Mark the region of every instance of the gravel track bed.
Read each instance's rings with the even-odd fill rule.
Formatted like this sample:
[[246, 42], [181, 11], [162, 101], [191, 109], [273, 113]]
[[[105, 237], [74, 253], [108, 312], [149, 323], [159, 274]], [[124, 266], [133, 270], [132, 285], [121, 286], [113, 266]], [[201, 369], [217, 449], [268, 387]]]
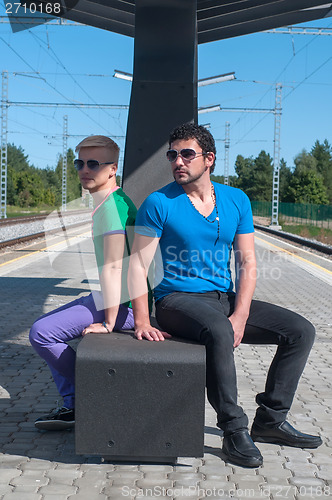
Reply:
[[5, 241], [42, 232], [53, 229], [60, 229], [64, 226], [75, 224], [80, 222], [85, 223], [91, 221], [91, 214], [84, 213], [80, 215], [63, 215], [61, 220], [59, 217], [49, 217], [41, 221], [32, 221], [25, 223], [1, 226], [0, 231], [0, 242]]

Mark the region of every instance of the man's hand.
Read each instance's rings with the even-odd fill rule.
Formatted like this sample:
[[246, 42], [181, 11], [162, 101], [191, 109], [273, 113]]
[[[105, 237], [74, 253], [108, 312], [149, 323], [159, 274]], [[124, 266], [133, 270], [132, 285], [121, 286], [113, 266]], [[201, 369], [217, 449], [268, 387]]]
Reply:
[[108, 324], [108, 331], [105, 327], [102, 323], [94, 323], [85, 328], [82, 333], [82, 336], [84, 336], [89, 333], [100, 334], [105, 334], [109, 333], [109, 331], [112, 331], [113, 327], [111, 328], [112, 325]]
[[171, 335], [166, 332], [161, 331], [147, 323], [139, 327], [135, 327], [135, 336], [136, 336], [138, 340], [142, 340], [144, 338], [150, 341], [164, 341], [165, 338], [171, 338]]
[[234, 342], [233, 347], [235, 348], [239, 346], [242, 340], [246, 323], [247, 318], [241, 317], [240, 316], [233, 313], [232, 315], [228, 317], [228, 318], [232, 325], [234, 333]]

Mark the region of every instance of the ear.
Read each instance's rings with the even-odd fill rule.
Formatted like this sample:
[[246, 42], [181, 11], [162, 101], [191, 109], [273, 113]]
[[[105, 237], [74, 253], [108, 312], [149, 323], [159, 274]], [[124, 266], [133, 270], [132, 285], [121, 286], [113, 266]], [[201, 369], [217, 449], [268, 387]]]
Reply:
[[215, 154], [212, 152], [208, 152], [205, 156], [206, 166], [211, 167], [212, 167], [213, 164], [215, 159]]
[[115, 163], [111, 165], [110, 168], [109, 176], [110, 178], [114, 176], [115, 175], [116, 175], [117, 170], [118, 166], [117, 163]]

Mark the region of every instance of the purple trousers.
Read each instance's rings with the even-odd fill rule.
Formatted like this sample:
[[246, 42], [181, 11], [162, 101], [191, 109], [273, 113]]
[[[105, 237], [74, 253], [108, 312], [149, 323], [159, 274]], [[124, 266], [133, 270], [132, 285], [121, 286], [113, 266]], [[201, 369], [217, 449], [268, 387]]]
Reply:
[[[63, 399], [64, 406], [71, 409], [75, 407], [75, 366], [76, 352], [65, 342], [81, 337], [83, 329], [93, 323], [100, 323], [105, 320], [104, 309], [97, 310], [92, 294], [82, 297], [39, 318], [32, 326], [29, 337], [32, 345], [35, 350], [47, 363], [50, 369], [59, 392]], [[134, 328], [133, 309], [120, 305], [118, 314], [115, 325], [114, 330], [126, 330]]]

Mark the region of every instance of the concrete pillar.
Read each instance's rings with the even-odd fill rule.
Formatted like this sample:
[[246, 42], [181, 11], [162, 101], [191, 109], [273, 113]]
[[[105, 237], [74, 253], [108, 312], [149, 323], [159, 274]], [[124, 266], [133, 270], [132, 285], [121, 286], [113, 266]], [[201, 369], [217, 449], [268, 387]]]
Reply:
[[137, 206], [153, 191], [172, 181], [171, 168], [165, 156], [168, 145], [169, 134], [174, 127], [186, 122], [197, 122], [197, 35], [196, 22], [197, 0], [136, 0], [135, 44], [133, 80], [128, 121], [124, 162], [123, 188]]

